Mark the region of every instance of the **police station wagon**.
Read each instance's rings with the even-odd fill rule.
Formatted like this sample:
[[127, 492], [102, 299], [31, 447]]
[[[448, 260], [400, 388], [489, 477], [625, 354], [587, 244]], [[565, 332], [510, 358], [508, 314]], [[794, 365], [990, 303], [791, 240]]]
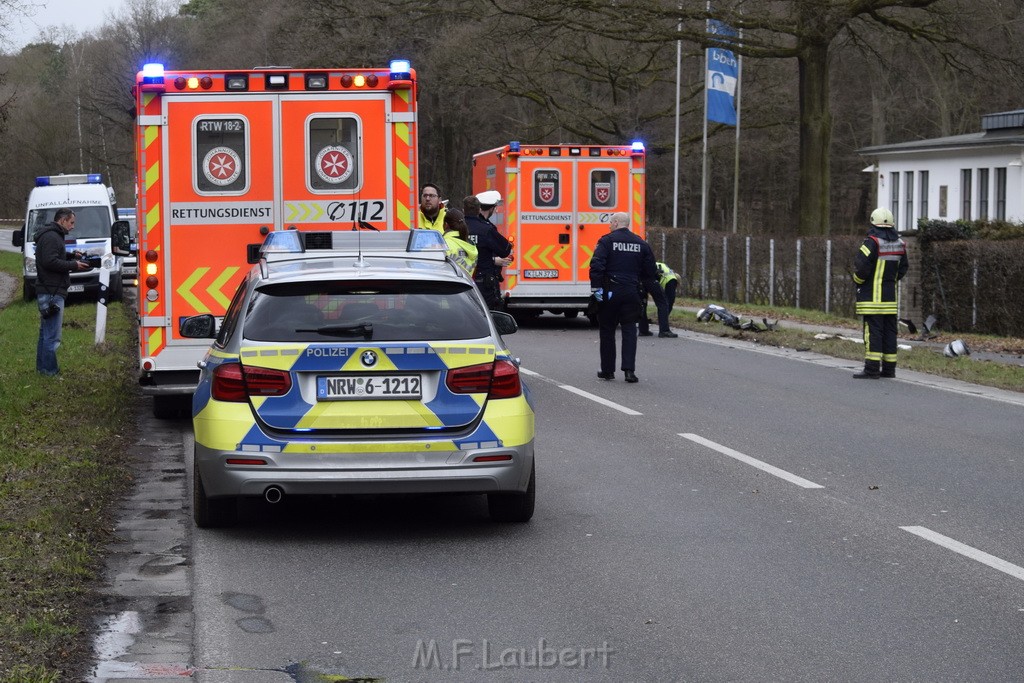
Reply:
[[193, 399], [194, 457], [194, 516], [198, 527], [217, 526], [234, 522], [239, 496], [258, 496], [273, 504], [288, 496], [328, 494], [486, 493], [492, 520], [527, 522], [534, 512], [534, 411], [517, 363], [500, 336], [517, 331], [515, 321], [507, 314], [488, 311], [472, 280], [445, 255], [443, 238], [433, 230], [381, 232], [306, 232], [274, 231], [249, 261], [259, 260], [239, 287], [220, 326], [210, 314], [185, 318], [179, 327], [183, 336], [216, 338], [200, 365], [201, 377]]

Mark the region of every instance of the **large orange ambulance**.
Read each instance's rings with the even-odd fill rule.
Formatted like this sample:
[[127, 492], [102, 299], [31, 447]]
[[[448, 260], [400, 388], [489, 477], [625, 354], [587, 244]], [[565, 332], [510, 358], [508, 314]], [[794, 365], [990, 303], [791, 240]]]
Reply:
[[510, 311], [520, 316], [539, 315], [543, 310], [572, 317], [587, 311], [590, 296], [589, 265], [597, 240], [608, 231], [608, 223], [611, 213], [624, 212], [630, 215], [632, 230], [641, 236], [646, 235], [645, 189], [645, 150], [642, 143], [620, 146], [578, 145], [530, 145], [513, 142], [507, 145], [475, 154], [473, 160], [473, 193], [496, 189], [504, 199], [492, 220], [506, 237], [514, 242], [514, 261], [504, 272], [502, 291]]
[[417, 207], [416, 75], [406, 60], [397, 60], [385, 69], [297, 69], [276, 67], [229, 71], [168, 71], [158, 64], [147, 65], [136, 77], [139, 258], [140, 382], [143, 392], [154, 396], [154, 414], [170, 417], [190, 399], [200, 376], [197, 365], [210, 343], [180, 336], [177, 323], [186, 317], [207, 312], [222, 317], [247, 268], [247, 244], [262, 243], [266, 232], [287, 229], [309, 230], [373, 228], [391, 231], [415, 227]]

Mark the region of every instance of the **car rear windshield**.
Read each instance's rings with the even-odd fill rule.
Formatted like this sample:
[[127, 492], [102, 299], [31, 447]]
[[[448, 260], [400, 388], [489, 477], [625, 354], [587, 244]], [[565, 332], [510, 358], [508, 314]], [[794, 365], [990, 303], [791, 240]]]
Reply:
[[461, 283], [392, 281], [362, 282], [311, 282], [264, 285], [255, 290], [247, 306], [242, 333], [248, 340], [286, 342], [372, 341], [416, 341], [476, 339], [490, 335], [486, 312], [478, 302], [473, 289]]

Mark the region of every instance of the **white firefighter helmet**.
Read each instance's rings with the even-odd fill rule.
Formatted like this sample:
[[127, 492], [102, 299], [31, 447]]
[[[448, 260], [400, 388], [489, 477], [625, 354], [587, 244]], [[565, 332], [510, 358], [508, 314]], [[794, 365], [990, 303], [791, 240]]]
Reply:
[[877, 227], [885, 227], [890, 228], [894, 227], [894, 220], [892, 212], [887, 208], [883, 207], [879, 207], [872, 212], [870, 218], [870, 223]]
[[482, 208], [486, 209], [497, 205], [501, 200], [501, 194], [496, 190], [487, 190], [477, 194], [476, 197], [479, 201]]
[[970, 351], [966, 344], [962, 340], [958, 339], [946, 345], [944, 352], [944, 356], [952, 358], [963, 356], [970, 356]]

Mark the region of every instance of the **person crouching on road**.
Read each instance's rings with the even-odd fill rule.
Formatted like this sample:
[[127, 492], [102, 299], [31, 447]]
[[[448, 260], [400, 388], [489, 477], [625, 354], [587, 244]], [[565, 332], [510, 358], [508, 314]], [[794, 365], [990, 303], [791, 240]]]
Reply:
[[472, 276], [477, 263], [478, 248], [469, 239], [468, 229], [463, 213], [457, 209], [447, 209], [444, 218], [444, 229], [443, 236], [447, 246], [447, 255], [467, 273]]
[[609, 225], [610, 233], [599, 238], [591, 260], [589, 274], [593, 295], [598, 302], [598, 315], [601, 367], [597, 377], [607, 380], [613, 380], [616, 358], [615, 329], [621, 325], [622, 349], [622, 368], [627, 383], [638, 382], [635, 369], [641, 282], [657, 281], [655, 261], [651, 248], [644, 240], [629, 230], [630, 219], [626, 213], [612, 213]]
[[857, 378], [895, 377], [897, 360], [898, 312], [898, 283], [909, 269], [906, 245], [894, 228], [893, 214], [887, 208], [877, 208], [870, 216], [871, 227], [856, 256], [853, 278], [856, 285], [856, 314], [863, 316], [863, 336], [865, 348], [865, 363], [863, 371], [852, 375]]
[[650, 322], [647, 316], [647, 295], [649, 292], [655, 303], [658, 317], [659, 329], [659, 338], [677, 338], [678, 334], [672, 331], [669, 324], [670, 314], [674, 305], [679, 277], [666, 263], [656, 262], [656, 270], [659, 278], [657, 282], [651, 283], [643, 283], [644, 287], [642, 292], [641, 311], [639, 321], [639, 336], [652, 336], [650, 329]]
[[38, 373], [47, 376], [59, 375], [59, 369], [56, 352], [61, 343], [64, 306], [70, 283], [70, 272], [88, 270], [90, 266], [82, 261], [68, 259], [65, 244], [66, 236], [75, 228], [76, 216], [70, 208], [61, 208], [56, 211], [53, 221], [36, 234], [36, 259], [37, 277], [36, 282], [37, 304], [41, 317], [37, 348], [36, 369]]

